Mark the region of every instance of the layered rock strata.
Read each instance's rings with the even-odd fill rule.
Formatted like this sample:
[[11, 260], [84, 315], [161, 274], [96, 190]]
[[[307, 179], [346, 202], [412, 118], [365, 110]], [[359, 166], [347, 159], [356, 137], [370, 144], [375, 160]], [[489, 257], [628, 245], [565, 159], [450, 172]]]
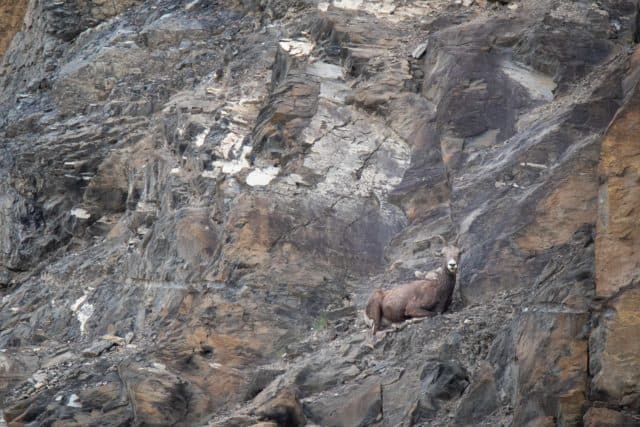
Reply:
[[[329, 1], [73, 1], [33, 0], [8, 4], [10, 30], [0, 36], [0, 46], [11, 38], [0, 72], [0, 392], [4, 417], [9, 425], [375, 425], [639, 425], [638, 348], [637, 206], [638, 38], [638, 2], [567, 2]], [[453, 311], [390, 333], [373, 345], [358, 314], [372, 288], [393, 286], [437, 265], [442, 239], [463, 249]]]

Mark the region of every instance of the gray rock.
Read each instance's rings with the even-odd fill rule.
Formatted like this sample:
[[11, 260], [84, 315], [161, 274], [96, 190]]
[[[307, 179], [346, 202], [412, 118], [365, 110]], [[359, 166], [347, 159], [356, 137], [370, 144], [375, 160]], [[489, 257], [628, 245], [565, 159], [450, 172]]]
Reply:
[[435, 360], [429, 362], [421, 369], [420, 378], [422, 385], [422, 392], [426, 395], [437, 399], [448, 400], [459, 397], [465, 390], [469, 384], [468, 374], [464, 368], [454, 361], [439, 361]]
[[412, 51], [411, 55], [414, 59], [418, 59], [422, 57], [425, 53], [428, 46], [428, 41], [424, 41], [426, 42], [420, 44]]
[[117, 345], [114, 342], [102, 339], [101, 339], [94, 342], [88, 347], [84, 349], [81, 353], [85, 357], [97, 357]]
[[483, 364], [480, 368], [476, 375], [471, 379], [471, 384], [468, 391], [463, 397], [457, 409], [455, 416], [455, 425], [468, 426], [478, 425], [482, 419], [490, 415], [497, 410], [499, 406], [497, 393], [492, 370], [488, 364]]
[[306, 422], [302, 406], [298, 399], [295, 391], [290, 389], [285, 389], [272, 400], [266, 403], [256, 411], [256, 415], [262, 420], [267, 420], [274, 421], [278, 426], [299, 427], [306, 425]]

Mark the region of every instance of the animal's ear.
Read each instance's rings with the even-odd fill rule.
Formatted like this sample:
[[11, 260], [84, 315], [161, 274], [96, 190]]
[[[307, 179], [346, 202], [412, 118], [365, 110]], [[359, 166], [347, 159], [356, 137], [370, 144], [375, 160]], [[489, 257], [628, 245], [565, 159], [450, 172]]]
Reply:
[[447, 242], [442, 235], [436, 235], [432, 238], [435, 240], [435, 239], [439, 240], [443, 248], [447, 246]]

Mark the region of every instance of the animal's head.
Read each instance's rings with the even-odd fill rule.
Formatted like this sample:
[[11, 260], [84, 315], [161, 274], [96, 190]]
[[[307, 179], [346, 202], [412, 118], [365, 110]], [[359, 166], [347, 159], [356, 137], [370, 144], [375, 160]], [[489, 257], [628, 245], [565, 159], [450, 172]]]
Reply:
[[441, 240], [443, 245], [442, 250], [438, 251], [438, 255], [442, 256], [445, 262], [445, 267], [448, 272], [452, 274], [456, 274], [458, 270], [459, 266], [459, 260], [461, 251], [458, 247], [451, 245], [447, 244], [447, 243], [442, 236], [436, 236]]
[[460, 251], [457, 247], [453, 246], [446, 246], [442, 251], [443, 256], [446, 261], [446, 269], [452, 274], [456, 274], [458, 269], [459, 263]]

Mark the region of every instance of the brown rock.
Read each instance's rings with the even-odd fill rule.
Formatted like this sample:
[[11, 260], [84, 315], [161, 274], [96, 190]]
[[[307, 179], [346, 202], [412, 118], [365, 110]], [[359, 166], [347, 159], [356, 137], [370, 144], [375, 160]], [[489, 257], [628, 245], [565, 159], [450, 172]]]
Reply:
[[520, 333], [516, 345], [516, 356], [519, 365], [518, 383], [519, 391], [515, 406], [514, 425], [546, 425], [549, 417], [560, 416], [569, 426], [578, 423], [583, 413], [583, 408], [586, 404], [587, 382], [587, 341], [579, 337], [588, 319], [588, 314], [558, 313], [539, 312], [528, 315], [521, 319]]
[[350, 387], [338, 396], [333, 397], [309, 404], [309, 410], [311, 414], [312, 420], [321, 425], [334, 427], [363, 426], [375, 425], [376, 422], [380, 420], [382, 413], [382, 389], [379, 379], [372, 378], [363, 384]]
[[263, 420], [270, 420], [275, 422], [278, 426], [287, 427], [301, 427], [305, 425], [305, 418], [302, 405], [298, 399], [295, 391], [290, 388], [286, 388], [279, 393], [274, 399], [264, 404], [256, 410], [256, 414]]
[[0, 0], [0, 57], [2, 56], [7, 48], [16, 32], [20, 30], [27, 8], [28, 0]]
[[584, 427], [609, 427], [626, 426], [631, 427], [640, 425], [640, 420], [636, 418], [635, 419], [628, 415], [623, 414], [617, 411], [602, 407], [601, 408], [593, 407], [588, 410], [584, 416]]
[[637, 212], [640, 208], [640, 193], [637, 188], [640, 177], [640, 147], [637, 136], [640, 132], [640, 88], [636, 87], [628, 104], [620, 111], [607, 131], [602, 144], [599, 170], [602, 182], [599, 192], [599, 210], [597, 226], [596, 251], [596, 263], [597, 295], [610, 296], [639, 277], [640, 271], [640, 217]]
[[457, 425], [477, 425], [479, 420], [495, 411], [498, 407], [498, 399], [494, 377], [491, 367], [487, 363], [483, 363], [479, 368], [479, 372], [471, 380], [471, 384], [469, 392], [463, 396], [462, 401], [458, 407], [456, 412], [455, 419]]
[[162, 364], [154, 363], [149, 366], [143, 366], [131, 364], [120, 368], [119, 373], [126, 388], [126, 392], [135, 414], [136, 423], [155, 425], [180, 423], [189, 424], [194, 422], [193, 417], [202, 412], [209, 403], [207, 397], [202, 394], [198, 388], [176, 376]]
[[596, 331], [592, 335], [590, 342], [591, 369], [593, 373], [592, 390], [600, 398], [617, 405], [627, 405], [640, 410], [640, 317], [637, 312], [640, 305], [640, 287], [626, 290], [612, 301]]
[[591, 224], [595, 221], [597, 205], [597, 178], [595, 173], [588, 174], [583, 173], [570, 176], [547, 197], [541, 200], [536, 208], [536, 214], [534, 224], [528, 228], [527, 233], [520, 237], [517, 241], [520, 247], [526, 250], [545, 250], [557, 245], [567, 243], [574, 233], [581, 225], [586, 223]]

